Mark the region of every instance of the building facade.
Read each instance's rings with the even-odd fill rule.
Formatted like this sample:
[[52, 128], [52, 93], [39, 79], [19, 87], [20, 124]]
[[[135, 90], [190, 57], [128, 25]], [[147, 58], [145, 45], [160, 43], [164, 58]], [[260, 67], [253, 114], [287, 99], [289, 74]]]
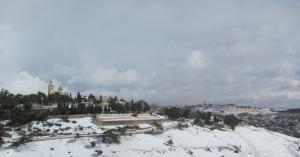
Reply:
[[49, 83], [48, 88], [48, 95], [51, 95], [55, 93], [56, 92], [55, 89], [55, 85], [53, 80], [52, 79]]

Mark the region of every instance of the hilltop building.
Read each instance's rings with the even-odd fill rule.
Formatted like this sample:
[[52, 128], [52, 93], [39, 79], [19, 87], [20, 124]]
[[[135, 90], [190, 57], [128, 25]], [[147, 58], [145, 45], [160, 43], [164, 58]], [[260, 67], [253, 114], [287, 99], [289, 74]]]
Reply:
[[51, 95], [55, 93], [56, 92], [55, 89], [55, 85], [53, 80], [52, 79], [49, 83], [48, 88], [48, 95]]
[[68, 95], [68, 92], [64, 89], [61, 87], [59, 87], [58, 92], [60, 95]]
[[156, 122], [157, 123], [161, 124], [167, 121], [167, 118], [163, 116], [152, 114], [139, 114], [135, 116], [134, 116], [131, 114], [98, 114], [96, 117], [96, 124], [100, 126], [113, 125], [131, 125], [148, 124], [152, 124]]
[[102, 99], [102, 101], [100, 105], [103, 111], [105, 107], [109, 107], [109, 105], [110, 105], [108, 101], [109, 99], [109, 97], [107, 96], [103, 96]]
[[61, 87], [58, 88], [58, 91], [56, 91], [56, 86], [54, 81], [52, 79], [49, 83], [48, 88], [48, 96], [53, 94], [57, 93], [61, 95], [68, 95], [68, 92], [64, 89]]

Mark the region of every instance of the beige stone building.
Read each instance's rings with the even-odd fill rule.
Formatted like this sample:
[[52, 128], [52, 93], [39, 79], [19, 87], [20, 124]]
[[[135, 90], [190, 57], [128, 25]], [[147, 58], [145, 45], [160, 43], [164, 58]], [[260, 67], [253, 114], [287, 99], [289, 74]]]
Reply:
[[68, 92], [64, 89], [61, 87], [59, 87], [58, 93], [61, 95], [68, 95]]
[[102, 101], [100, 105], [103, 111], [104, 109], [104, 108], [109, 106], [110, 105], [109, 102], [109, 97], [107, 96], [102, 96]]
[[54, 81], [52, 79], [49, 83], [48, 88], [48, 95], [51, 95], [55, 93], [56, 92], [55, 87]]
[[49, 83], [48, 88], [48, 95], [51, 95], [57, 93], [61, 95], [68, 95], [68, 92], [64, 89], [61, 87], [60, 86], [57, 92], [56, 90], [56, 86], [54, 81], [52, 79]]
[[97, 125], [130, 125], [147, 124], [151, 124], [155, 122], [162, 124], [163, 122], [167, 121], [167, 118], [163, 116], [147, 114], [138, 114], [137, 116], [133, 116], [133, 114], [98, 114], [96, 117], [96, 121]]

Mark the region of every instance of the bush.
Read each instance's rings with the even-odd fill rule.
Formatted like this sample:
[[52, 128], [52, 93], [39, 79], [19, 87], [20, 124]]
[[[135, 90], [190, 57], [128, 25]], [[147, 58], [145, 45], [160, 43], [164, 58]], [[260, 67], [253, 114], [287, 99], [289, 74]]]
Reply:
[[118, 127], [116, 131], [120, 133], [120, 135], [125, 135], [128, 128], [129, 127]]
[[198, 117], [194, 120], [193, 124], [201, 127], [204, 127], [204, 121]]
[[39, 121], [43, 121], [47, 118], [48, 114], [47, 112], [43, 111], [31, 111], [25, 112], [21, 110], [16, 109], [12, 112], [11, 117], [11, 119], [12, 125], [17, 126], [29, 123], [35, 120]]
[[183, 128], [188, 128], [188, 124], [178, 123], [177, 128], [181, 130], [185, 129]]
[[32, 139], [30, 137], [26, 136], [22, 136], [22, 137], [17, 140], [18, 141], [13, 142], [11, 146], [13, 147], [17, 147], [24, 144], [32, 141]]
[[0, 147], [5, 143], [2, 137], [0, 137]]
[[69, 123], [69, 120], [67, 115], [66, 115], [64, 116], [63, 116], [62, 120], [65, 122]]
[[91, 142], [91, 146], [93, 149], [96, 145], [96, 142], [94, 141]]
[[130, 116], [137, 117], [139, 115], [136, 113], [134, 113]]
[[76, 133], [75, 138], [80, 138], [81, 137], [79, 133]]
[[175, 143], [171, 140], [168, 140], [165, 144], [170, 146], [174, 144]]
[[103, 151], [101, 150], [97, 150], [95, 151], [99, 157], [99, 155], [102, 155]]
[[236, 126], [240, 123], [241, 123], [241, 120], [236, 117], [233, 115], [226, 115], [224, 118], [224, 123], [229, 126], [232, 130], [234, 130]]
[[111, 130], [105, 131], [103, 134], [102, 139], [104, 143], [111, 144], [116, 143], [114, 144], [119, 144], [120, 142], [120, 135], [113, 133], [114, 130], [112, 128]]
[[180, 118], [181, 114], [181, 108], [177, 107], [172, 107], [170, 108], [165, 108], [165, 113], [168, 117], [170, 120], [175, 120], [179, 118]]
[[152, 125], [154, 125], [157, 129], [162, 130], [163, 130], [163, 126], [161, 124], [157, 122], [153, 122]]

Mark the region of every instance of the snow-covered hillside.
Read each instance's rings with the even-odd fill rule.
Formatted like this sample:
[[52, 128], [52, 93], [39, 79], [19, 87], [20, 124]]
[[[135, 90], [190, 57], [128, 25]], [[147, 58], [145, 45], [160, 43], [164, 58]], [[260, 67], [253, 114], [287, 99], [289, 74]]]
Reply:
[[[104, 151], [101, 156], [109, 157], [113, 156], [118, 157], [141, 157], [154, 157], [161, 156], [174, 157], [178, 156], [183, 157], [203, 156], [208, 157], [266, 157], [300, 157], [300, 139], [291, 137], [277, 133], [271, 132], [261, 128], [249, 127], [237, 127], [235, 131], [228, 130], [224, 131], [218, 130], [210, 130], [206, 128], [202, 128], [197, 126], [191, 126], [182, 130], [176, 129], [171, 129], [161, 134], [154, 135], [146, 134], [138, 134], [130, 136], [122, 136], [120, 144], [106, 144], [102, 143], [101, 138], [95, 139], [97, 138], [62, 139], [31, 142], [14, 149], [10, 148], [2, 149], [0, 152], [0, 157], [54, 157], [81, 157], [96, 156], [95, 149]], [[100, 133], [102, 129], [90, 123], [89, 119], [85, 118], [75, 123], [70, 123], [69, 127], [73, 128], [78, 126], [89, 127], [90, 131]], [[33, 127], [35, 127], [46, 130], [47, 128], [40, 123], [40, 124], [33, 123]], [[96, 141], [96, 147], [92, 148], [90, 142]], [[65, 123], [58, 120], [52, 120], [58, 123]], [[58, 125], [52, 127], [67, 127]], [[75, 132], [75, 129], [69, 129]], [[48, 131], [52, 132], [53, 130]]]

